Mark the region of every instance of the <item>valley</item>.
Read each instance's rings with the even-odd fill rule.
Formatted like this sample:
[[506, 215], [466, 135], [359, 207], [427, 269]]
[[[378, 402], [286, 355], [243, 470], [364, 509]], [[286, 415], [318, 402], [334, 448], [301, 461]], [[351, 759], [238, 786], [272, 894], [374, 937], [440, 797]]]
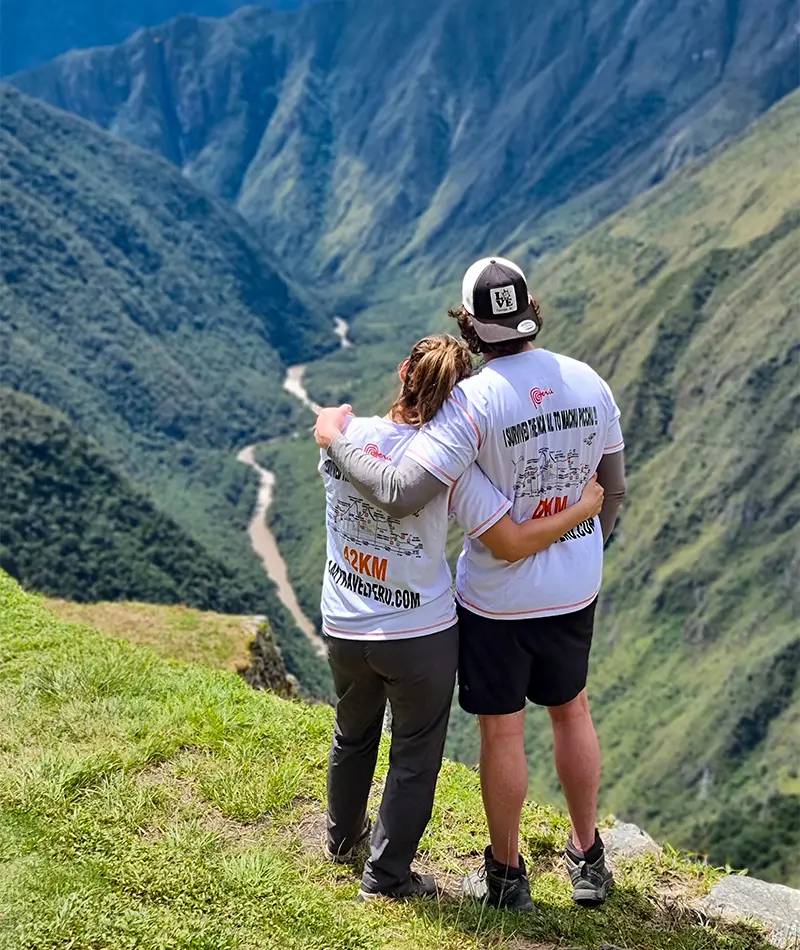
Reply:
[[[786, 830], [800, 828], [800, 806], [794, 750], [800, 703], [797, 655], [800, 577], [800, 513], [797, 508], [797, 431], [790, 421], [800, 408], [797, 375], [800, 316], [800, 165], [800, 97], [795, 93], [709, 163], [697, 163], [532, 272], [532, 285], [546, 308], [542, 344], [586, 359], [610, 380], [622, 408], [630, 469], [630, 499], [608, 553], [592, 676], [593, 702], [606, 760], [602, 806], [670, 836], [671, 843], [696, 848], [780, 880], [799, 881], [800, 869], [779, 842]], [[353, 318], [352, 334], [369, 339], [354, 351], [338, 351], [311, 365], [305, 375], [312, 400], [327, 404], [351, 401], [357, 414], [381, 411], [395, 390], [395, 367], [414, 337], [448, 327], [441, 314], [458, 299], [458, 287], [446, 286], [433, 293], [389, 301]], [[310, 440], [260, 446], [259, 457], [285, 487], [272, 509], [271, 522], [301, 605], [318, 622], [319, 581], [324, 565], [324, 501], [315, 484], [316, 448]], [[533, 791], [540, 799], [559, 800], [550, 764], [549, 731], [540, 710], [530, 710], [527, 730]], [[455, 713], [448, 742], [448, 755], [469, 763], [477, 761], [477, 735], [472, 721]], [[753, 414], [758, 418], [759, 439], [750, 436]], [[759, 312], [758, 332], [753, 333], [750, 314]]]
[[76, 115], [165, 158], [198, 187], [232, 204], [263, 239], [292, 281], [318, 287], [332, 311], [347, 318], [370, 304], [459, 279], [460, 261], [489, 246], [504, 254], [526, 243], [525, 266], [566, 244], [690, 161], [727, 141], [798, 85], [796, 40], [797, 10], [794, 0], [710, 0], [598, 0], [567, 0], [537, 7], [534, 16], [525, 0], [496, 0], [494, 17], [486, 16], [484, 0], [442, 0], [433, 12], [424, 0], [385, 3], [378, 18], [373, 0], [310, 3], [289, 14], [249, 5], [218, 21], [186, 16], [142, 30], [115, 46], [73, 52], [7, 78], [22, 91]]
[[262, 562], [267, 575], [276, 587], [278, 596], [297, 626], [307, 638], [321, 657], [325, 657], [326, 651], [324, 643], [317, 633], [315, 627], [302, 611], [287, 575], [286, 565], [274, 537], [267, 524], [267, 517], [275, 492], [275, 475], [261, 466], [254, 459], [255, 445], [244, 447], [237, 455], [237, 460], [253, 469], [259, 479], [259, 490], [256, 504], [248, 530], [254, 552], [258, 555]]
[[[233, 0], [199, 0], [175, 20], [173, 1], [102, 8], [92, 0], [54, 4], [49, 25], [38, 2], [14, 7], [21, 47], [3, 65], [8, 83], [0, 88], [2, 257], [0, 261], [0, 408], [7, 423], [0, 564], [28, 587], [68, 601], [151, 601], [269, 619], [289, 671], [312, 699], [331, 697], [331, 682], [320, 638], [319, 594], [325, 559], [324, 505], [310, 425], [320, 405], [349, 402], [357, 413], [384, 412], [397, 385], [396, 368], [416, 338], [454, 329], [445, 312], [458, 302], [463, 267], [489, 249], [520, 261], [545, 312], [541, 344], [587, 361], [609, 380], [623, 411], [631, 495], [607, 554], [591, 678], [592, 700], [605, 755], [602, 807], [716, 863], [748, 868], [759, 877], [800, 886], [800, 779], [796, 749], [800, 720], [800, 433], [800, 109], [797, 5], [789, 0], [604, 0], [536, 6], [502, 0], [489, 17], [481, 0], [389, 3], [378, 18], [370, 0], [241, 7]], [[531, 708], [526, 729], [533, 797], [559, 802], [544, 714]], [[477, 759], [477, 733], [471, 718], [454, 713], [446, 753], [471, 766]]]
[[[313, 645], [320, 656], [325, 658], [326, 650], [324, 642], [317, 632], [317, 627], [305, 614], [299, 604], [288, 575], [286, 564], [268, 524], [269, 514], [276, 490], [275, 474], [259, 465], [255, 458], [256, 445], [249, 445], [237, 454], [237, 460], [253, 469], [259, 478], [260, 487], [256, 505], [248, 530], [253, 549], [263, 563], [266, 573], [276, 586], [279, 598], [289, 612], [298, 627]], [[287, 368], [283, 388], [313, 413], [319, 412], [320, 407], [310, 399], [303, 383], [307, 364], [298, 364]], [[334, 331], [343, 350], [352, 346], [348, 336], [348, 324], [343, 318], [337, 316], [334, 320]]]

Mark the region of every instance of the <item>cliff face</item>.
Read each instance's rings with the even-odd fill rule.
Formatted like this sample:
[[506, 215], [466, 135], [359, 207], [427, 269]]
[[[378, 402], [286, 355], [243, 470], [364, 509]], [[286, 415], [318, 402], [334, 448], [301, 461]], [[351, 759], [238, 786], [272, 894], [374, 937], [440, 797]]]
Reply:
[[285, 699], [298, 699], [301, 695], [297, 680], [288, 672], [269, 623], [265, 618], [255, 618], [254, 638], [250, 648], [251, 660], [250, 664], [242, 673], [244, 680], [255, 689], [269, 690]]

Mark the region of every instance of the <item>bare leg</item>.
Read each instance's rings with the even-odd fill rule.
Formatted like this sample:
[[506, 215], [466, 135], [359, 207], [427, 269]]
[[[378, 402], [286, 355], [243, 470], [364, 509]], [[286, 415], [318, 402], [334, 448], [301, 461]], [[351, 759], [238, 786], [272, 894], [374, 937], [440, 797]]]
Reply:
[[492, 852], [495, 861], [513, 868], [519, 867], [519, 828], [522, 809], [528, 789], [528, 769], [524, 751], [524, 710], [514, 714], [479, 717], [481, 736], [480, 775], [484, 806], [489, 827]]
[[594, 843], [601, 768], [601, 754], [598, 740], [591, 716], [586, 690], [583, 690], [574, 700], [561, 706], [548, 707], [553, 729], [555, 765], [567, 803], [572, 823], [572, 842], [582, 852], [588, 851]]

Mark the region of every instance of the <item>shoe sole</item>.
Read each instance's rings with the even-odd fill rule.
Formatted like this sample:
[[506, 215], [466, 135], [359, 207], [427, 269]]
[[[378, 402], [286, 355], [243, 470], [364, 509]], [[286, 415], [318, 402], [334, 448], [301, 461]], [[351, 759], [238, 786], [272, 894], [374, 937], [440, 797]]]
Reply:
[[579, 906], [584, 907], [589, 909], [599, 907], [606, 901], [613, 884], [609, 884], [603, 891], [599, 892], [595, 891], [589, 892], [574, 890], [572, 898], [573, 902]]

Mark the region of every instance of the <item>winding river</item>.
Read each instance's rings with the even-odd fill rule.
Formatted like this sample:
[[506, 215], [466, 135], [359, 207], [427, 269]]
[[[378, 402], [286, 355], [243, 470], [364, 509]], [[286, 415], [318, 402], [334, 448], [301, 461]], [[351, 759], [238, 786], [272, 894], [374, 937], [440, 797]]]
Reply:
[[[268, 512], [273, 500], [276, 480], [274, 473], [260, 466], [255, 459], [255, 444], [242, 449], [237, 456], [238, 461], [252, 468], [259, 476], [260, 484], [257, 502], [248, 529], [252, 547], [261, 560], [268, 576], [276, 586], [280, 600], [289, 612], [296, 624], [313, 645], [320, 656], [326, 656], [325, 644], [311, 621], [302, 610], [288, 576], [286, 564], [279, 550], [276, 540], [269, 527], [267, 519]], [[321, 407], [310, 399], [303, 382], [307, 364], [300, 364], [288, 368], [283, 388], [314, 413], [318, 413]], [[340, 317], [335, 317], [334, 329], [342, 348], [349, 348], [352, 344], [348, 337], [348, 323]]]

